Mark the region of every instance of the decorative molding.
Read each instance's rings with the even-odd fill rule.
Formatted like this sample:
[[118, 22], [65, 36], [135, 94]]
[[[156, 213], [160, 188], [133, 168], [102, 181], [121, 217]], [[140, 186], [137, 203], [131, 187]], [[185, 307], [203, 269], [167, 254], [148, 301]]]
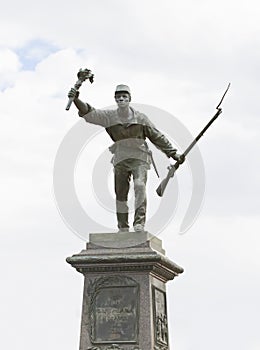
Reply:
[[153, 251], [149, 253], [131, 254], [117, 254], [105, 255], [104, 253], [95, 255], [82, 254], [74, 255], [66, 259], [67, 261], [81, 273], [85, 274], [89, 273], [104, 272], [109, 272], [146, 271], [150, 271], [165, 282], [171, 280], [184, 271], [181, 267], [174, 263], [164, 256]]
[[150, 272], [159, 279], [163, 281], [164, 283], [170, 280], [173, 280], [178, 274], [169, 270], [165, 269], [163, 266], [157, 265], [145, 265], [132, 266], [128, 265], [116, 266], [93, 266], [89, 265], [91, 266], [78, 267], [75, 269], [79, 272], [83, 274], [102, 272], [106, 273], [119, 272], [117, 273], [128, 272], [143, 272], [145, 271]]
[[[113, 344], [111, 345], [104, 350], [124, 350], [124, 348], [123, 348], [117, 344]], [[88, 347], [87, 350], [101, 350], [101, 348], [100, 347], [92, 346], [93, 347]], [[130, 349], [132, 350], [143, 350], [137, 346], [135, 346]]]
[[106, 348], [106, 350], [125, 350], [117, 344], [112, 344], [112, 345]]
[[86, 273], [93, 272], [91, 273], [100, 272], [118, 272], [137, 271], [151, 271], [154, 269], [154, 265], [143, 265], [139, 264], [141, 265], [125, 265], [117, 266], [119, 265], [111, 266], [113, 265], [107, 266], [103, 265], [95, 266], [91, 265], [85, 266], [80, 266], [76, 267], [77, 271], [81, 273]]

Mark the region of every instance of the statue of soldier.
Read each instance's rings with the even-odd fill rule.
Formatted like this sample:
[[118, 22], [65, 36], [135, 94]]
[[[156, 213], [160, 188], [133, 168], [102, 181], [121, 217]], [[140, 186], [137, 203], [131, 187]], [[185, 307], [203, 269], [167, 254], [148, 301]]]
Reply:
[[104, 110], [96, 109], [79, 99], [79, 91], [72, 87], [67, 96], [74, 99], [74, 103], [79, 112], [79, 116], [83, 118], [88, 122], [94, 124], [104, 127], [114, 143], [109, 149], [113, 153], [112, 163], [114, 167], [114, 177], [116, 200], [116, 207], [118, 227], [119, 231], [129, 231], [128, 212], [128, 208], [127, 201], [131, 177], [133, 177], [135, 198], [135, 210], [133, 226], [135, 231], [143, 231], [145, 226], [146, 216], [146, 193], [147, 171], [150, 167], [152, 155], [145, 140], [147, 138], [159, 149], [168, 156], [181, 163], [184, 161], [184, 157], [178, 154], [176, 150], [169, 141], [151, 122], [146, 115], [136, 110], [130, 105], [131, 97], [130, 89], [127, 85], [121, 84], [116, 86], [115, 95], [114, 95], [118, 108], [114, 110]]

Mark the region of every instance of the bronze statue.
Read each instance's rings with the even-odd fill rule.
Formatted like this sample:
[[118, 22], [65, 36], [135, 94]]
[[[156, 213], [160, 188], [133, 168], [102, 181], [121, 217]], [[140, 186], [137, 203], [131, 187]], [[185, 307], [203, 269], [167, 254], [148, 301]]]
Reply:
[[[119, 231], [129, 231], [128, 212], [128, 208], [127, 201], [131, 177], [133, 176], [135, 197], [135, 212], [133, 225], [135, 231], [143, 231], [145, 226], [146, 216], [146, 190], [147, 172], [153, 162], [151, 153], [145, 140], [148, 139], [169, 158], [171, 157], [179, 163], [184, 162], [184, 156], [177, 154], [177, 151], [168, 140], [152, 123], [146, 115], [136, 110], [130, 105], [131, 99], [131, 94], [130, 89], [127, 85], [121, 84], [116, 86], [114, 97], [117, 104], [118, 108], [114, 110], [102, 110], [93, 108], [90, 104], [84, 102], [79, 99], [78, 83], [68, 92], [69, 101], [73, 101], [79, 112], [79, 116], [85, 119], [87, 122], [99, 125], [105, 128], [107, 133], [113, 141], [113, 145], [109, 148], [113, 155], [112, 162], [114, 169], [114, 174], [117, 218]], [[83, 78], [93, 80], [93, 75], [90, 70], [79, 71], [87, 74]]]

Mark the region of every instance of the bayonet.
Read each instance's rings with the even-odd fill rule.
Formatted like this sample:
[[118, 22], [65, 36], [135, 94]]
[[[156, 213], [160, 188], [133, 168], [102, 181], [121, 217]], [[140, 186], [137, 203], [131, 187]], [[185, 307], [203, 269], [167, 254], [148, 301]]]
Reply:
[[[227, 88], [224, 93], [219, 103], [216, 108], [218, 110], [209, 122], [198, 135], [188, 147], [181, 156], [181, 159], [185, 159], [186, 156], [191, 150], [198, 141], [217, 118], [222, 112], [222, 110], [220, 107], [228, 90], [229, 90], [231, 84], [229, 83]], [[166, 187], [171, 177], [174, 177], [174, 175], [176, 171], [183, 162], [179, 161], [176, 162], [176, 163], [169, 166], [167, 175], [161, 182], [156, 191], [159, 196], [162, 197]]]

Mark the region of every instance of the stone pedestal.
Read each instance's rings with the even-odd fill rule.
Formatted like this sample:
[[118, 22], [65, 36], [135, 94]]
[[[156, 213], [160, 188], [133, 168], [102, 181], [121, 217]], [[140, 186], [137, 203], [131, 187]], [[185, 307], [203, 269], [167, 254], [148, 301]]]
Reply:
[[113, 233], [91, 234], [86, 249], [80, 253], [67, 258], [67, 262], [84, 275], [85, 279], [84, 287], [80, 345], [80, 350], [169, 350], [169, 332], [167, 318], [166, 289], [166, 282], [182, 273], [183, 269], [165, 257], [165, 252], [162, 248], [161, 240], [147, 232], [129, 232], [125, 233]]

